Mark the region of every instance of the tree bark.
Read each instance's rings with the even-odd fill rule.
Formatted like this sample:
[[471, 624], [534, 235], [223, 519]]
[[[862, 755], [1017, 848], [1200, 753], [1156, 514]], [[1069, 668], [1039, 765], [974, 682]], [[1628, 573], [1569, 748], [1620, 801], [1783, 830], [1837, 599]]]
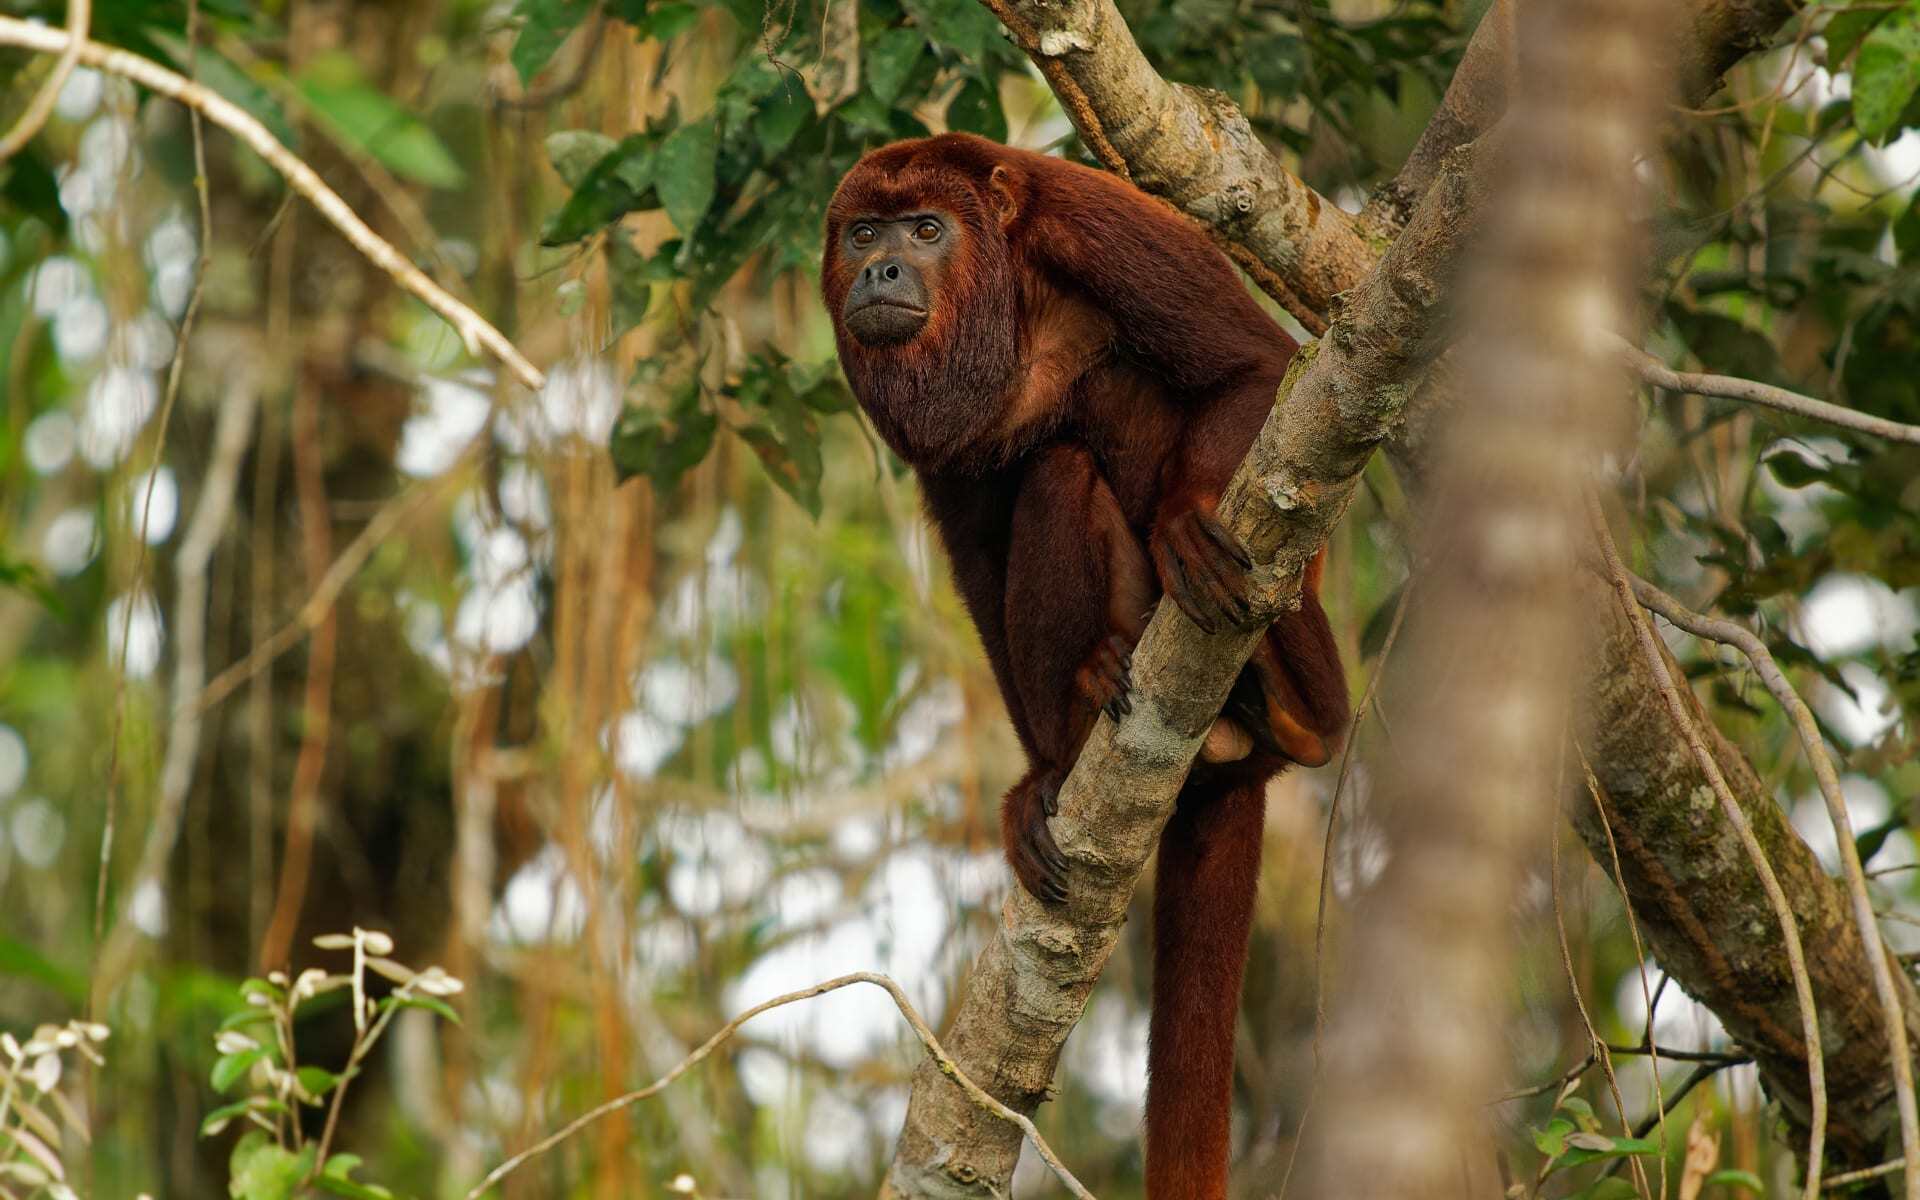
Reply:
[[[1299, 567], [1323, 545], [1375, 444], [1403, 418], [1408, 391], [1438, 347], [1438, 317], [1460, 246], [1475, 223], [1486, 190], [1477, 171], [1495, 131], [1500, 104], [1479, 90], [1504, 80], [1505, 23], [1484, 24], [1467, 59], [1480, 65], [1449, 89], [1444, 127], [1423, 140], [1409, 169], [1433, 177], [1397, 240], [1366, 233], [1266, 158], [1224, 98], [1168, 84], [1152, 72], [1110, 0], [985, 0], [1042, 69], [1091, 147], [1137, 182], [1205, 222], [1296, 297], [1324, 297], [1333, 319], [1326, 337], [1302, 356], [1220, 512], [1262, 563], [1268, 606], [1289, 603]], [[1073, 864], [1071, 904], [1048, 912], [1016, 889], [956, 1008], [948, 1044], [966, 1074], [1012, 1107], [1028, 1113], [1048, 1094], [1059, 1052], [1112, 948], [1126, 905], [1203, 733], [1251, 646], [1249, 635], [1206, 636], [1163, 605], [1136, 654], [1136, 712], [1120, 730], [1103, 717], [1062, 794], [1056, 836]], [[1622, 850], [1624, 885], [1664, 965], [1745, 1041], [1797, 1026], [1774, 925], [1733, 833], [1696, 799], [1708, 793], [1680, 733], [1648, 699], [1654, 688], [1621, 613], [1595, 600], [1598, 645], [1592, 655], [1593, 761]], [[1739, 751], [1713, 731], [1712, 743], [1804, 920], [1828, 1043], [1835, 1163], [1875, 1159], [1890, 1118], [1884, 1052], [1863, 949], [1846, 918], [1843, 898], [1784, 820]], [[948, 1080], [922, 1065], [887, 1186], [888, 1194], [950, 1197], [1004, 1196], [1019, 1149], [1017, 1130], [974, 1109]], [[1789, 0], [1692, 0], [1683, 13], [1678, 83], [1690, 103], [1711, 93], [1724, 69], [1768, 39], [1799, 6]], [[1791, 1033], [1760, 1049], [1763, 1076], [1779, 1096], [1806, 1089]], [[1401, 462], [1423, 468], [1436, 421], [1415, 422], [1396, 447]]]

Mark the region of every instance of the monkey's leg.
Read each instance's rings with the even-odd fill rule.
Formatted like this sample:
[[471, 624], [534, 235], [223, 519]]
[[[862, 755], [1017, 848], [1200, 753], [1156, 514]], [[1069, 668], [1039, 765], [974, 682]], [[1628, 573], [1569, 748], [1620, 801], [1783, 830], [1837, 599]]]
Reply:
[[1146, 1126], [1147, 1193], [1150, 1200], [1224, 1200], [1226, 1195], [1235, 1028], [1262, 845], [1264, 787], [1253, 783], [1220, 793], [1189, 786], [1161, 837], [1155, 881], [1152, 998]]
[[1032, 771], [1007, 795], [1002, 816], [1009, 859], [1023, 886], [1044, 900], [1064, 897], [1063, 866], [1046, 827], [1059, 787], [1102, 708], [1117, 718], [1130, 711], [1130, 656], [1155, 597], [1151, 569], [1093, 455], [1082, 446], [1063, 443], [1035, 453], [1028, 466], [1012, 518], [1004, 617], [1009, 665], [1032, 750]]

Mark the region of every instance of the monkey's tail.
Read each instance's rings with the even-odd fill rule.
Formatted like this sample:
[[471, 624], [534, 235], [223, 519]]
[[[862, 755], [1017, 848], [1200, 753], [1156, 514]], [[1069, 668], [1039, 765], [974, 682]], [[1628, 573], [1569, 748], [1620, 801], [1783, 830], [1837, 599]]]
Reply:
[[1150, 1200], [1224, 1200], [1226, 1195], [1235, 1030], [1260, 860], [1264, 811], [1264, 787], [1253, 783], [1227, 789], [1188, 785], [1160, 840], [1154, 902], [1154, 952], [1146, 1131], [1147, 1192]]

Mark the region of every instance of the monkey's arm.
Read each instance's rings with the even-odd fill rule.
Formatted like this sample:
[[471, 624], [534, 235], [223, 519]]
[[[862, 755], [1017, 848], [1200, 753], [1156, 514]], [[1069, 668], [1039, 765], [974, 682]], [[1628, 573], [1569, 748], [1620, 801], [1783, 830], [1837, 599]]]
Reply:
[[1165, 459], [1150, 541], [1153, 562], [1164, 588], [1196, 623], [1210, 630], [1249, 620], [1246, 553], [1213, 516], [1214, 506], [1271, 408], [1296, 344], [1260, 310], [1225, 257], [1190, 222], [1116, 178], [1052, 159], [1035, 164], [1021, 246], [1041, 270], [1102, 309], [1113, 323], [1115, 346], [1162, 381], [1171, 397], [1188, 408], [1188, 417]]

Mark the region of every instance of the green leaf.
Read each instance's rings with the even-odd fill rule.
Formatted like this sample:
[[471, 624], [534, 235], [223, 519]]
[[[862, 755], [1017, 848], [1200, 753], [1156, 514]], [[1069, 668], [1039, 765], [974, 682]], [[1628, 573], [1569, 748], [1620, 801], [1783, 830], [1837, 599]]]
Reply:
[[653, 200], [652, 178], [655, 162], [655, 147], [650, 135], [638, 134], [626, 137], [589, 169], [571, 196], [541, 231], [541, 243], [550, 247], [582, 240], [632, 210], [650, 206]]
[[1765, 1195], [1765, 1186], [1762, 1180], [1753, 1172], [1735, 1169], [1724, 1169], [1710, 1174], [1704, 1182], [1708, 1186], [1740, 1187], [1751, 1191], [1758, 1195]]
[[1659, 1140], [1652, 1138], [1611, 1137], [1595, 1133], [1579, 1132], [1566, 1136], [1566, 1150], [1559, 1158], [1556, 1169], [1573, 1167], [1592, 1162], [1616, 1158], [1657, 1154], [1660, 1150]]
[[617, 234], [606, 240], [605, 246], [611, 295], [609, 338], [616, 338], [639, 323], [645, 316], [651, 301], [653, 288], [647, 259], [634, 249], [626, 238]]
[[1903, 110], [1920, 88], [1920, 0], [1916, 0], [1894, 12], [1872, 30], [1861, 44], [1853, 67], [1852, 98], [1855, 126], [1869, 141], [1880, 142], [1895, 127]]
[[406, 1008], [420, 1009], [431, 1012], [456, 1025], [463, 1023], [457, 1011], [441, 999], [426, 995], [414, 994], [405, 996], [389, 996], [386, 1002]]
[[753, 117], [753, 130], [763, 153], [771, 158], [783, 150], [814, 115], [812, 102], [799, 85], [788, 82], [781, 90], [772, 94]]
[[865, 75], [868, 91], [884, 104], [890, 105], [894, 103], [926, 49], [926, 38], [923, 31], [915, 28], [894, 28], [869, 41], [865, 48]]
[[1597, 1181], [1588, 1187], [1571, 1194], [1566, 1200], [1638, 1200], [1639, 1194], [1637, 1187], [1631, 1181], [1617, 1177], [1608, 1177]]
[[714, 196], [718, 138], [714, 122], [709, 118], [683, 125], [668, 135], [660, 145], [653, 171], [654, 185], [662, 204], [675, 227], [684, 234], [691, 234], [705, 214]]
[[323, 1098], [341, 1082], [341, 1076], [318, 1066], [307, 1065], [298, 1067], [295, 1074], [300, 1086], [307, 1092], [317, 1098]]
[[818, 421], [793, 388], [791, 375], [768, 365], [750, 372], [738, 389], [738, 396], [749, 415], [748, 424], [736, 427], [736, 432], [754, 449], [772, 481], [817, 519], [821, 510], [820, 487], [823, 471]]
[[685, 3], [662, 3], [654, 6], [643, 22], [636, 22], [636, 33], [641, 36], [663, 41], [683, 33], [695, 23], [699, 16], [699, 11], [694, 5]]
[[319, 56], [299, 78], [298, 87], [317, 117], [344, 143], [368, 154], [400, 176], [433, 187], [456, 189], [466, 183], [466, 174], [452, 154], [422, 120], [362, 78], [357, 64], [345, 54], [336, 53]]
[[219, 1031], [227, 1031], [244, 1028], [249, 1026], [271, 1022], [273, 1014], [265, 1009], [250, 1006], [234, 1012], [225, 1017], [217, 1027]]
[[311, 1143], [297, 1154], [278, 1145], [262, 1130], [251, 1130], [236, 1144], [230, 1160], [229, 1196], [236, 1200], [290, 1200], [311, 1168], [315, 1147]]
[[668, 410], [642, 406], [628, 406], [612, 430], [609, 448], [619, 482], [642, 475], [651, 479], [659, 492], [671, 491], [682, 475], [703, 460], [711, 447], [717, 426], [716, 415], [700, 406], [697, 382], [687, 384]]
[[510, 59], [523, 86], [530, 82], [548, 63], [570, 34], [587, 19], [593, 8], [592, 0], [520, 0], [515, 9], [515, 15], [524, 18], [525, 22], [510, 52]]
[[1829, 68], [1837, 71], [1848, 57], [1864, 38], [1887, 14], [1887, 9], [1870, 4], [1836, 11], [1821, 31], [1827, 46], [1827, 60]]
[[1565, 1150], [1565, 1138], [1575, 1132], [1575, 1126], [1564, 1118], [1554, 1117], [1544, 1128], [1533, 1130], [1532, 1139], [1536, 1147], [1542, 1154], [1551, 1159], [1558, 1158]]
[[267, 1057], [267, 1050], [262, 1047], [221, 1056], [214, 1065], [210, 1073], [210, 1082], [215, 1091], [224, 1094], [230, 1091], [234, 1085], [243, 1079], [254, 1064]]
[[1902, 262], [1909, 265], [1920, 260], [1920, 192], [1917, 192], [1892, 225], [1895, 244]]
[[544, 145], [550, 161], [568, 187], [577, 189], [594, 166], [617, 148], [618, 142], [606, 135], [592, 130], [561, 130], [550, 134], [545, 140]]
[[0, 977], [39, 984], [70, 1000], [85, 1000], [86, 984], [83, 976], [60, 966], [37, 949], [16, 938], [0, 936]]
[[978, 79], [973, 79], [966, 84], [950, 103], [946, 115], [949, 128], [977, 133], [997, 141], [1004, 141], [1008, 134], [1008, 125], [997, 94]]
[[990, 47], [1001, 39], [1000, 25], [980, 4], [954, 3], [949, 0], [903, 0], [903, 6], [935, 43], [956, 52], [966, 63], [978, 66], [985, 64]]
[[251, 1100], [242, 1100], [221, 1106], [208, 1113], [201, 1123], [199, 1129], [199, 1137], [211, 1136], [222, 1131], [234, 1120], [244, 1116], [251, 1105]]
[[1781, 450], [1762, 460], [1777, 480], [1785, 487], [1798, 489], [1827, 481], [1828, 472], [1824, 465], [1814, 463], [1793, 450]]
[[355, 1182], [350, 1177], [351, 1173], [361, 1165], [362, 1159], [357, 1155], [343, 1152], [330, 1157], [314, 1181], [316, 1187], [331, 1194], [348, 1197], [352, 1200], [390, 1200], [395, 1193], [381, 1185]]

